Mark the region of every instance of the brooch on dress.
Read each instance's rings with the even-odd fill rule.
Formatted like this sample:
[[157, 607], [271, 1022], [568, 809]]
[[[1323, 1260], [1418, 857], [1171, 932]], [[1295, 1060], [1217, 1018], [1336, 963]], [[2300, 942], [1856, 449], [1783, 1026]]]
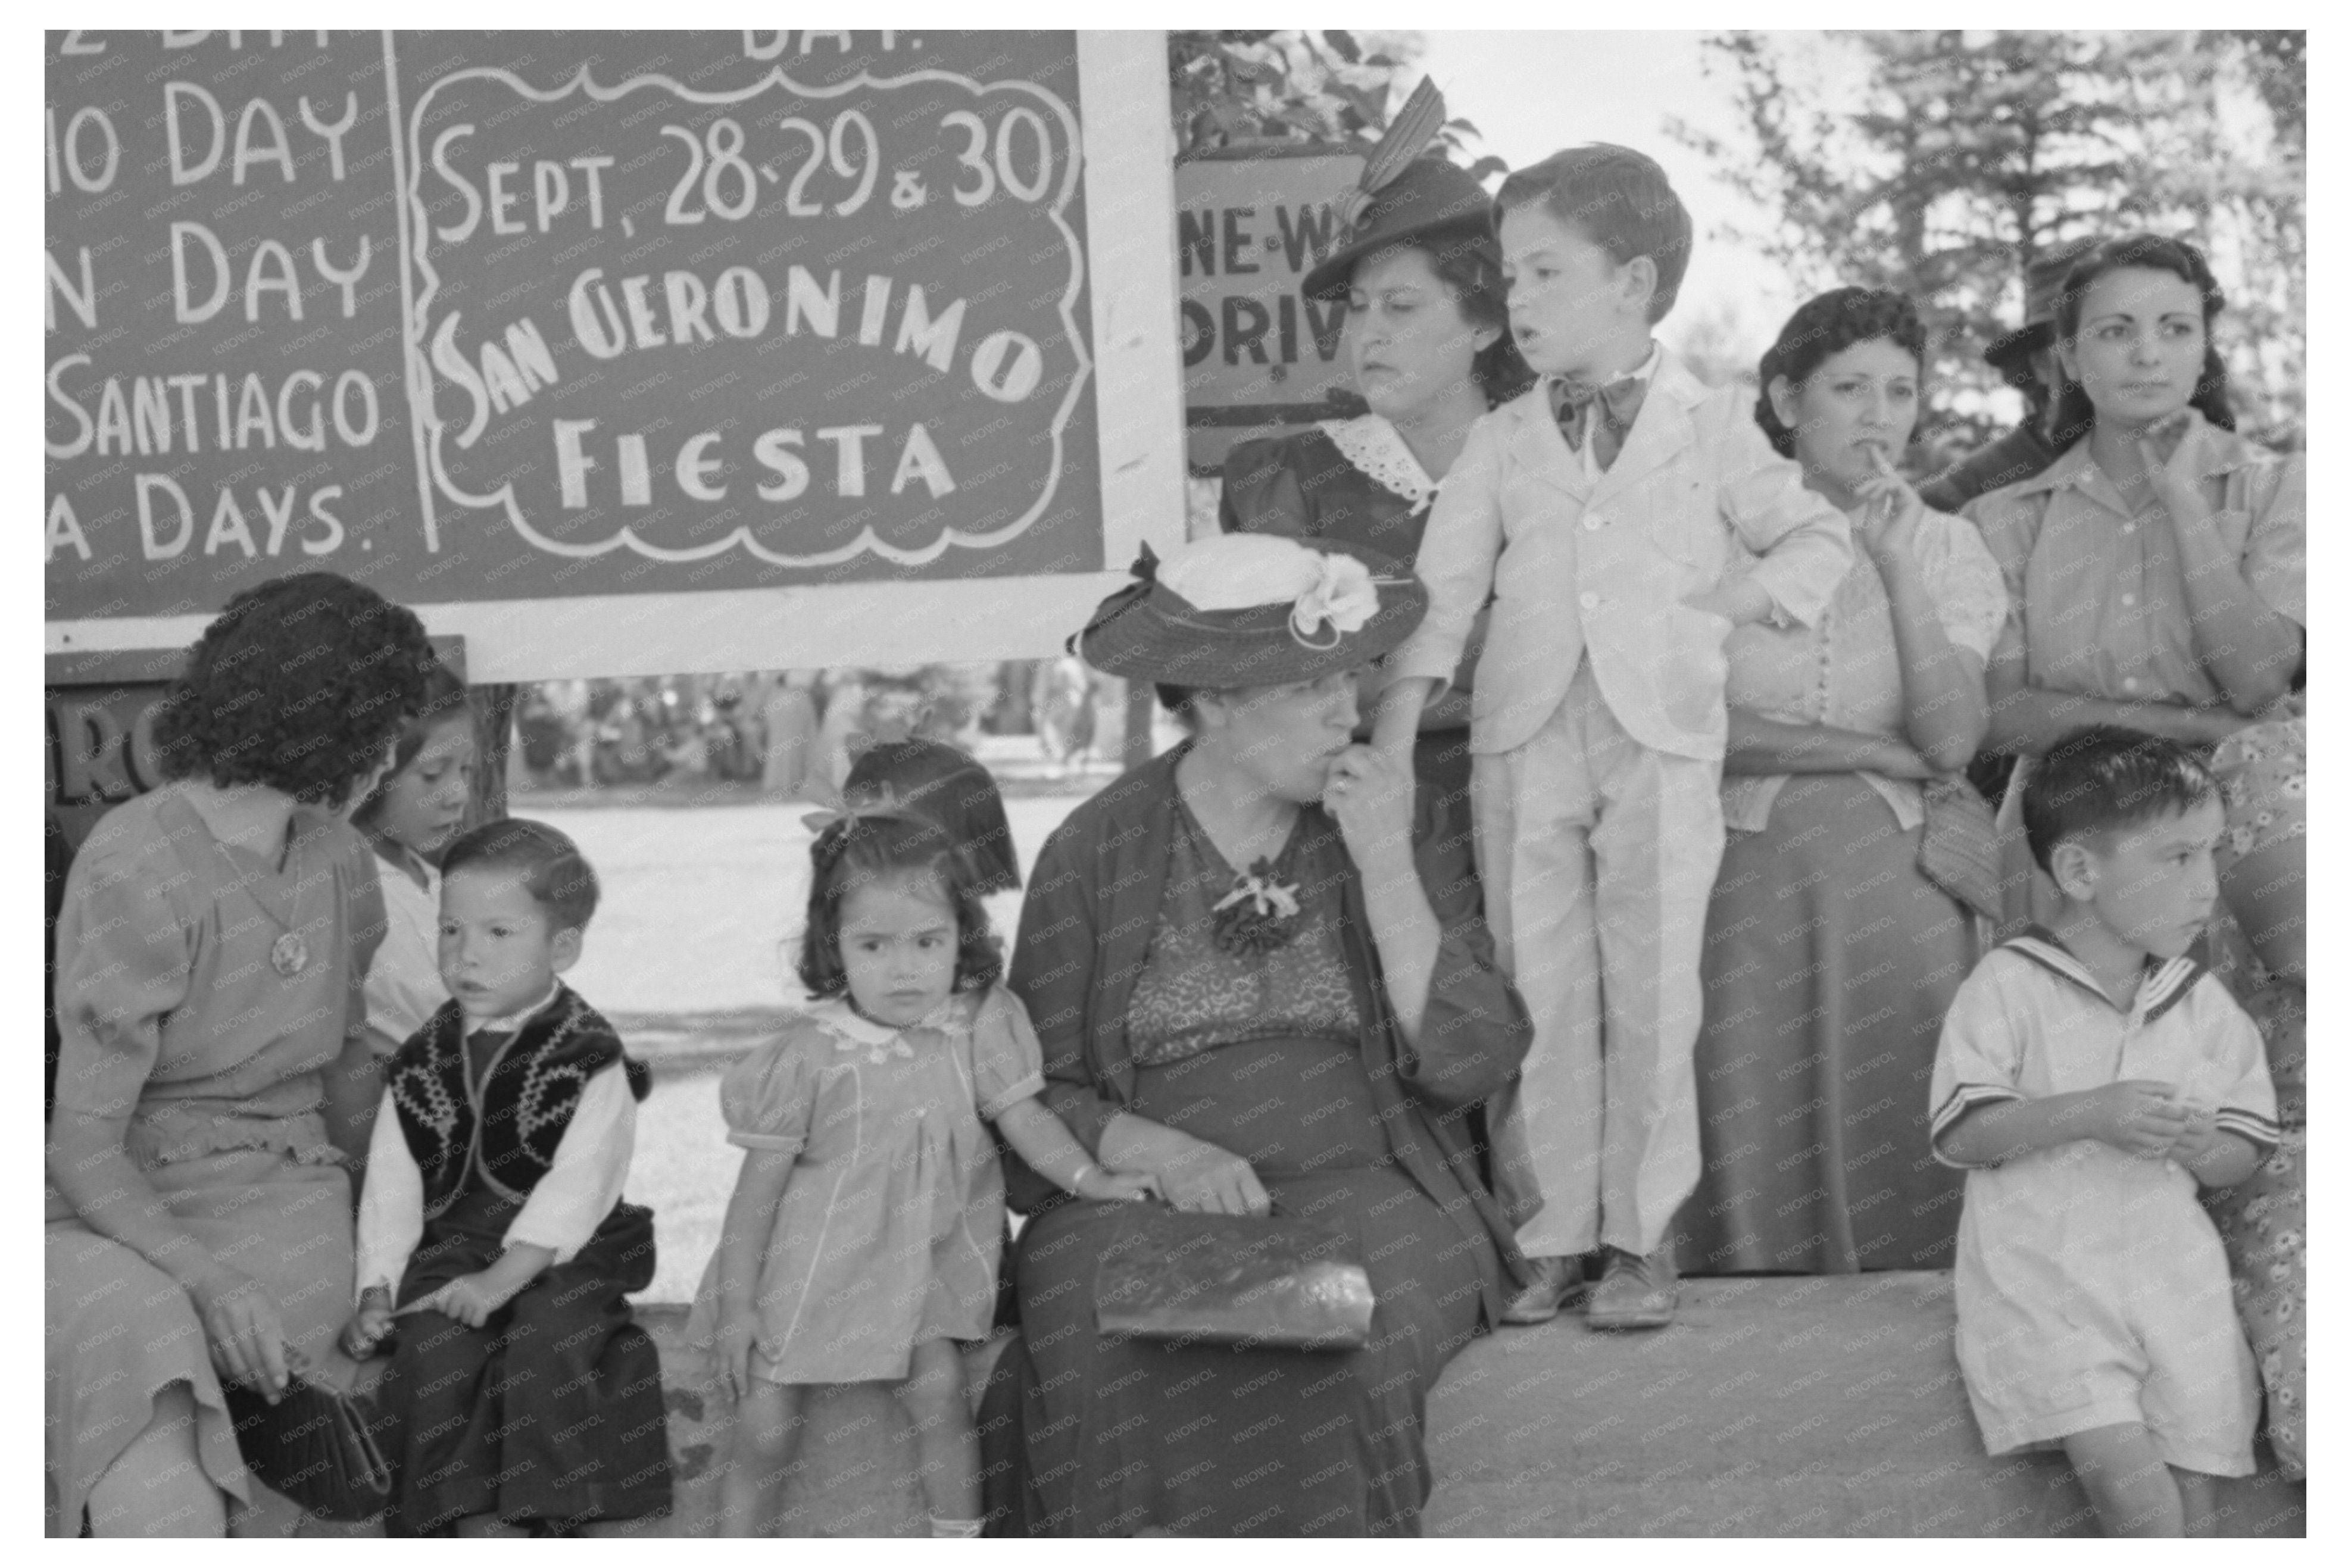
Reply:
[[1260, 856], [1246, 873], [1236, 876], [1232, 891], [1213, 905], [1213, 938], [1218, 949], [1236, 956], [1271, 952], [1286, 946], [1295, 937], [1300, 907], [1296, 883], [1276, 883], [1273, 862]]

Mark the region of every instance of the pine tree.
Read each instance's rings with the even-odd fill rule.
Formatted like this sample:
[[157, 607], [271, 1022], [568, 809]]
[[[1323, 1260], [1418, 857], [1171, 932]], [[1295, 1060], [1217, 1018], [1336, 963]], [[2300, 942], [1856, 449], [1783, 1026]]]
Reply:
[[2194, 239], [2206, 249], [2232, 303], [2218, 331], [2247, 433], [2277, 444], [2299, 444], [2304, 358], [2305, 79], [2302, 33], [2082, 33], [1950, 31], [1840, 34], [1803, 42], [1742, 32], [1708, 38], [1709, 72], [1730, 78], [1743, 146], [1677, 125], [1675, 134], [1717, 161], [1724, 179], [1776, 218], [1768, 232], [1742, 236], [1782, 263], [1802, 286], [1867, 285], [1908, 292], [1928, 325], [1937, 408], [1970, 440], [1991, 434], [1997, 374], [1980, 359], [1983, 344], [2021, 319], [2023, 269], [2041, 250], [2067, 238], [2143, 228]]

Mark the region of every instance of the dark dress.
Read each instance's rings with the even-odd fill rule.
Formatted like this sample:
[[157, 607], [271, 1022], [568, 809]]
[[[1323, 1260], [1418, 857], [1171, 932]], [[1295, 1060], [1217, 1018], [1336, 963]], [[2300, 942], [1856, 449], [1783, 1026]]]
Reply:
[[[1319, 425], [1292, 435], [1242, 442], [1229, 452], [1224, 469], [1220, 520], [1225, 532], [1254, 532], [1362, 546], [1408, 564], [1416, 559], [1436, 487], [1405, 452], [1395, 465], [1397, 484], [1408, 491], [1428, 486], [1418, 498], [1383, 483], [1348, 458]], [[1469, 799], [1471, 766], [1467, 720], [1456, 727], [1422, 730], [1413, 750], [1417, 789], [1414, 831], [1417, 837], [1458, 837], [1464, 845], [1473, 842]], [[1471, 638], [1453, 685], [1465, 694], [1483, 641], [1481, 623]], [[1367, 414], [1343, 426], [1363, 427], [1380, 417]], [[1401, 448], [1391, 427], [1381, 433]]]
[[[1091, 1150], [1121, 1110], [1166, 1124], [1249, 1159], [1280, 1212], [1311, 1215], [1348, 1230], [1368, 1265], [1377, 1300], [1371, 1349], [1340, 1354], [1186, 1346], [1099, 1337], [1093, 1281], [1124, 1206], [1066, 1201], [1043, 1207], [1021, 1232], [1015, 1266], [1024, 1339], [1003, 1361], [982, 1409], [983, 1469], [993, 1533], [1117, 1536], [1149, 1526], [1182, 1535], [1416, 1535], [1432, 1480], [1420, 1427], [1428, 1391], [1447, 1361], [1498, 1312], [1521, 1270], [1496, 1204], [1479, 1180], [1460, 1112], [1500, 1085], [1522, 1058], [1531, 1031], [1522, 1005], [1492, 964], [1489, 946], [1446, 850], [1424, 845], [1419, 868], [1444, 931], [1418, 1051], [1404, 1047], [1379, 982], [1357, 876], [1335, 826], [1317, 810], [1303, 812], [1278, 872], [1300, 890], [1300, 934], [1280, 952], [1240, 959], [1216, 949], [1207, 930], [1232, 876], [1173, 790], [1176, 752], [1130, 773], [1076, 812], [1044, 849], [1031, 887], [1011, 984], [1027, 1000], [1046, 1048], [1049, 1103]], [[1040, 1207], [1042, 1186], [1014, 1161], [1015, 1206]]]

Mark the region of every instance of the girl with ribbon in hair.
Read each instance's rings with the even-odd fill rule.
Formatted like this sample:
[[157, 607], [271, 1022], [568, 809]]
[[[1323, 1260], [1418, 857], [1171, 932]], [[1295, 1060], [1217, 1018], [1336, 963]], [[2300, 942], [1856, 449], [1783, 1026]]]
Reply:
[[1061, 1190], [1101, 1200], [1133, 1200], [1153, 1190], [1150, 1180], [1104, 1169], [1037, 1098], [1044, 1086], [1040, 1046], [1021, 1002], [997, 982], [1002, 963], [980, 896], [988, 876], [936, 820], [893, 804], [853, 809], [829, 821], [811, 847], [814, 871], [798, 971], [816, 1005], [726, 1073], [719, 1091], [730, 1142], [746, 1151], [715, 1253], [698, 1294], [688, 1338], [712, 1346], [718, 1376], [737, 1414], [722, 1492], [722, 1534], [755, 1537], [773, 1531], [810, 1387], [868, 1380], [892, 1383], [914, 1426], [934, 1536], [977, 1536], [981, 1520], [977, 1442], [955, 1341], [986, 1339], [991, 1329], [1006, 1206], [1001, 1168], [984, 1121]]

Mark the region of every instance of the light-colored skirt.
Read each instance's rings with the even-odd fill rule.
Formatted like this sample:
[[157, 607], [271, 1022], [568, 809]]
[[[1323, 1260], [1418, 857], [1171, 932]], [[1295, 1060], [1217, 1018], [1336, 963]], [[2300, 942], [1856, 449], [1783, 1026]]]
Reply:
[[[89, 1490], [152, 1420], [156, 1397], [176, 1382], [189, 1385], [197, 1407], [196, 1453], [208, 1479], [238, 1504], [250, 1503], [260, 1490], [243, 1465], [195, 1306], [185, 1290], [138, 1253], [86, 1228], [51, 1188], [45, 1235], [47, 1534], [78, 1535]], [[354, 1259], [350, 1184], [339, 1165], [302, 1162], [280, 1149], [235, 1149], [152, 1167], [145, 1173], [177, 1222], [219, 1261], [261, 1282], [277, 1303], [289, 1345], [321, 1379], [347, 1387], [356, 1369], [334, 1343], [351, 1309]]]

